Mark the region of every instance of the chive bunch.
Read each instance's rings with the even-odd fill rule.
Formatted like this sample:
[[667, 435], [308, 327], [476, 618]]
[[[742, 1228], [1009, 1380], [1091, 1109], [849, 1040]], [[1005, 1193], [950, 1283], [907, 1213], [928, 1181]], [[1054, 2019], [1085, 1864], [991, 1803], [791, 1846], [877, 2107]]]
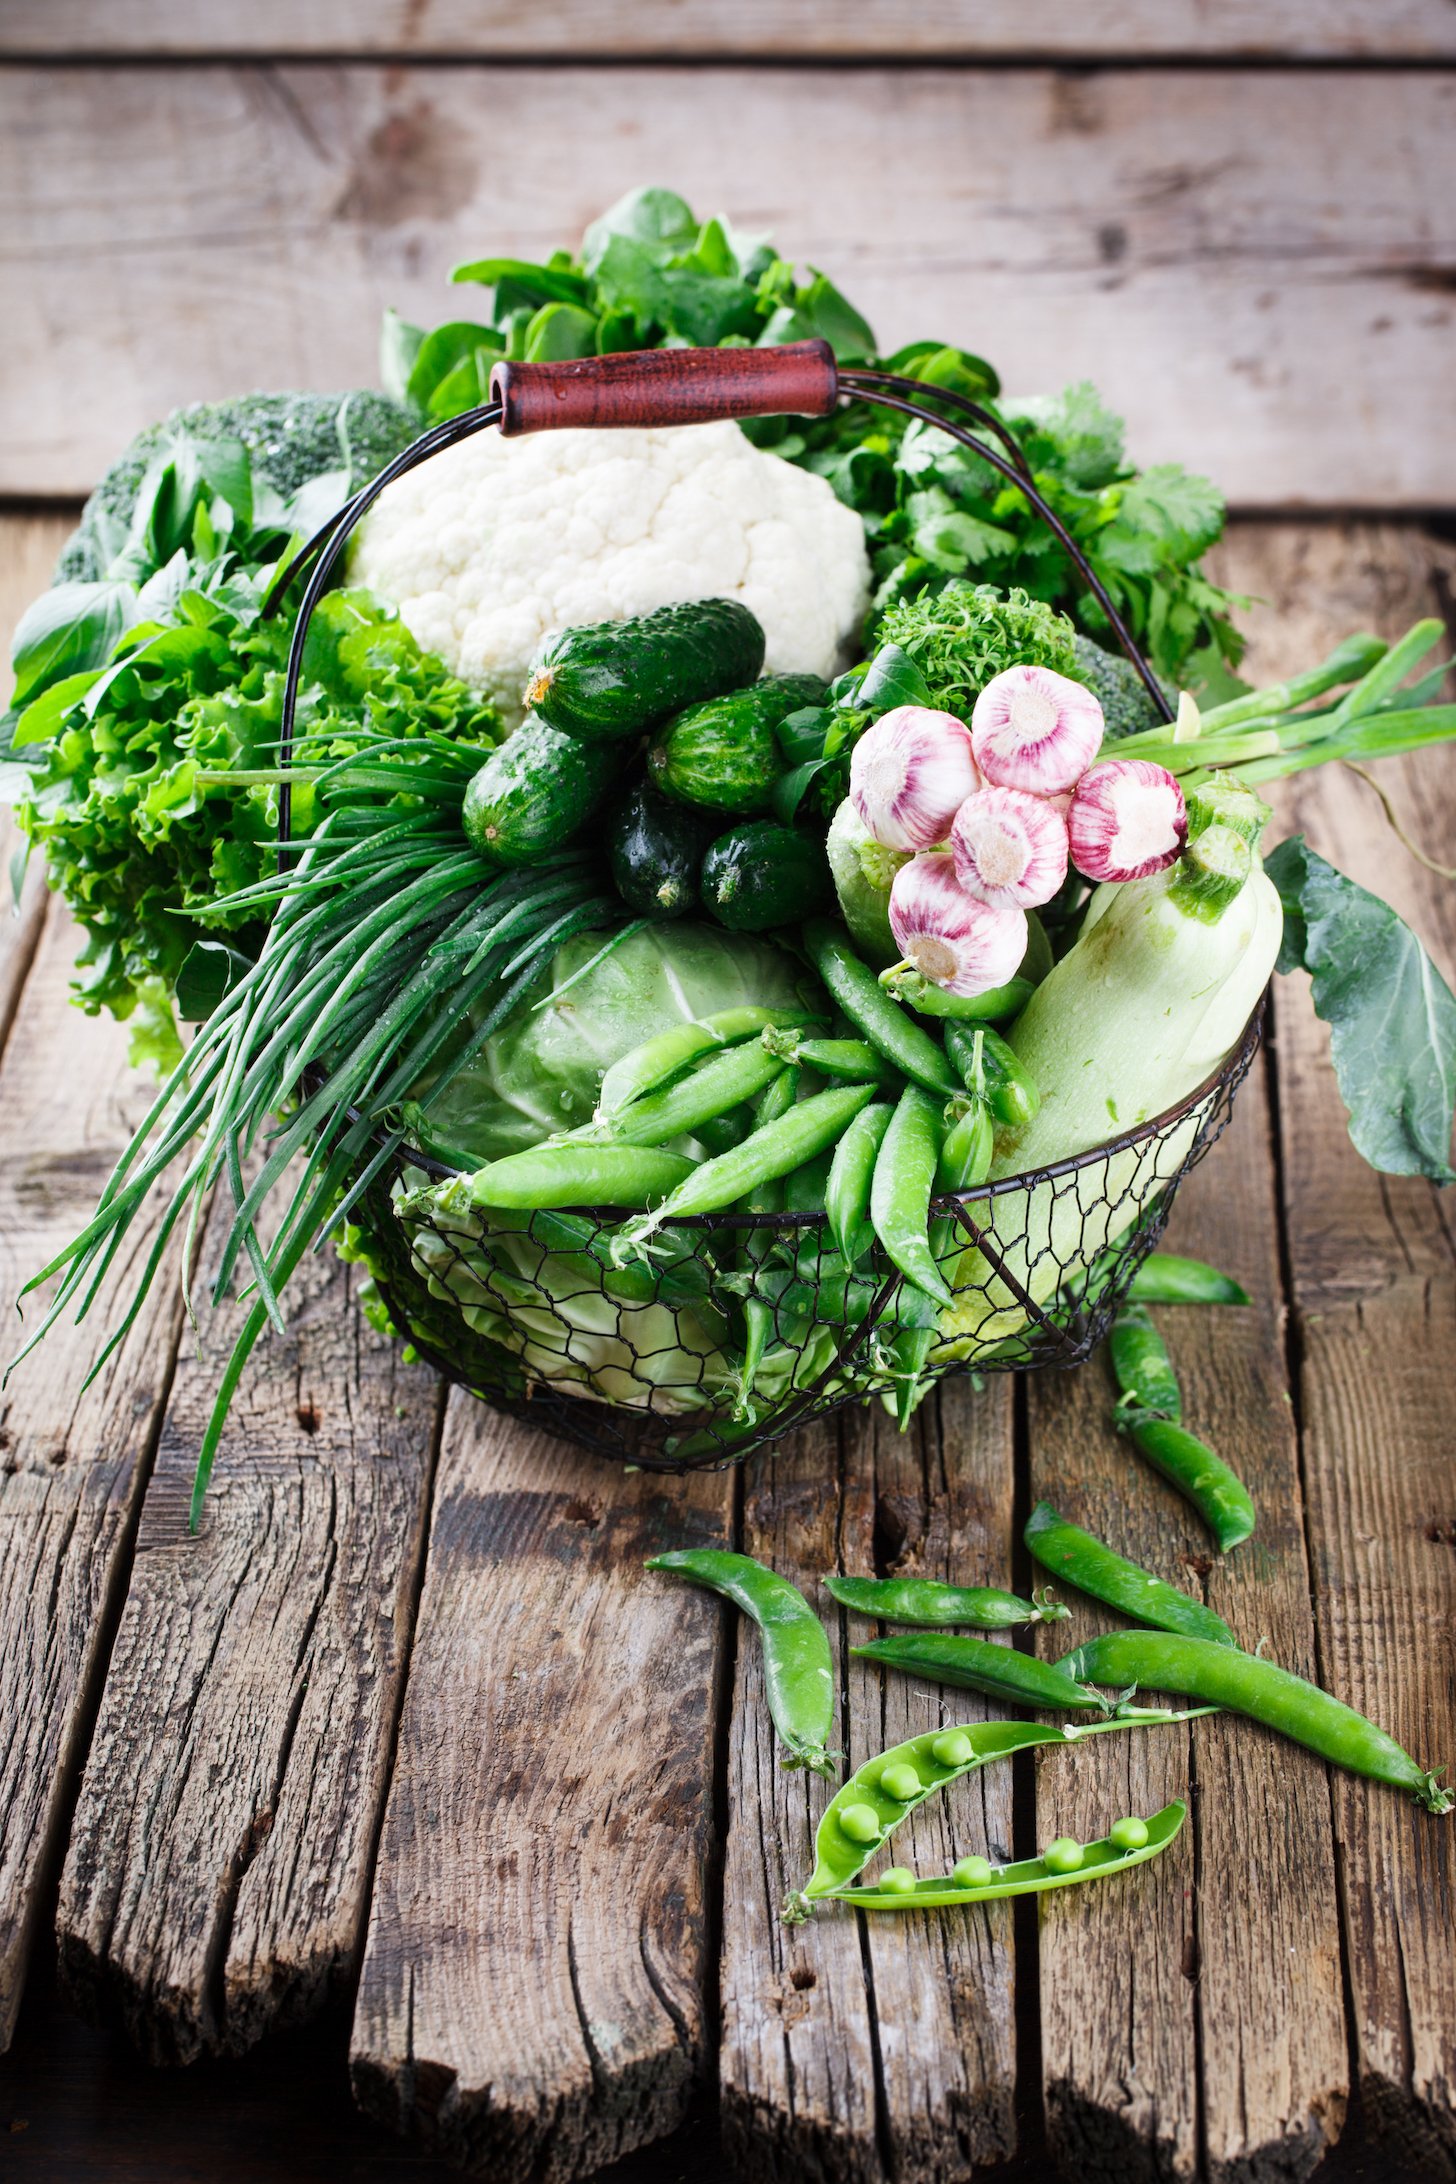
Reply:
[[[459, 812], [481, 752], [437, 738], [373, 738], [334, 764], [311, 770], [319, 819], [289, 868], [218, 903], [218, 914], [272, 915], [261, 952], [201, 1028], [113, 1169], [91, 1221], [21, 1292], [59, 1275], [58, 1289], [22, 1358], [68, 1308], [83, 1320], [137, 1213], [174, 1163], [184, 1160], [129, 1307], [90, 1370], [93, 1379], [132, 1325], [176, 1231], [183, 1229], [184, 1300], [195, 1320], [191, 1270], [201, 1220], [215, 1185], [232, 1205], [209, 1302], [219, 1304], [246, 1260], [252, 1304], [228, 1361], [199, 1453], [191, 1510], [194, 1526], [233, 1392], [265, 1324], [283, 1330], [281, 1294], [307, 1252], [321, 1245], [406, 1140], [398, 1103], [426, 1111], [525, 995], [560, 944], [580, 931], [614, 923], [619, 908], [581, 852], [561, 851], [526, 871], [496, 872], [466, 845]], [[265, 1243], [259, 1219], [277, 1201]]]

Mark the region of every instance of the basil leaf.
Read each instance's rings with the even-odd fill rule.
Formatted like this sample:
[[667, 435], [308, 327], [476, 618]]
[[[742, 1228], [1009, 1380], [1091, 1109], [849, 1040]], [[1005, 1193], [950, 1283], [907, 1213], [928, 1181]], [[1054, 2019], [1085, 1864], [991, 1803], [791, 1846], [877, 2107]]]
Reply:
[[583, 358], [596, 353], [597, 320], [590, 312], [570, 304], [555, 302], [542, 307], [534, 316], [526, 332], [525, 355], [526, 361], [553, 361]]
[[930, 689], [914, 660], [899, 645], [887, 644], [876, 653], [860, 685], [856, 698], [857, 707], [879, 714], [904, 705], [931, 707], [934, 702]]
[[116, 582], [76, 583], [55, 585], [28, 608], [14, 633], [12, 659], [15, 683], [11, 704], [21, 708], [63, 678], [102, 667], [108, 661], [119, 637], [137, 618], [136, 595], [131, 586]]
[[822, 755], [798, 766], [779, 778], [772, 789], [770, 801], [774, 815], [784, 826], [791, 824], [806, 793], [815, 779], [831, 761]]
[[453, 268], [450, 277], [453, 283], [477, 283], [497, 289], [506, 284], [537, 306], [552, 302], [584, 304], [590, 300], [590, 282], [581, 275], [561, 269], [508, 258], [489, 258], [464, 263]]
[[480, 352], [486, 352], [492, 360], [500, 355], [503, 345], [500, 336], [491, 329], [469, 322], [448, 322], [425, 335], [419, 344], [406, 386], [407, 401], [430, 414], [453, 414], [435, 411], [435, 397], [461, 364], [475, 362], [477, 371], [471, 385], [488, 382], [489, 370]]
[[823, 756], [826, 732], [830, 721], [830, 709], [826, 707], [810, 707], [795, 711], [779, 723], [775, 731], [775, 738], [785, 758], [796, 765]]
[[1278, 970], [1310, 972], [1316, 1013], [1331, 1026], [1331, 1056], [1355, 1147], [1373, 1167], [1391, 1174], [1421, 1174], [1442, 1185], [1456, 1180], [1449, 1161], [1456, 1096], [1456, 1000], [1417, 938], [1390, 907], [1345, 877], [1295, 836], [1278, 846], [1265, 861], [1265, 869], [1281, 896], [1286, 919]]

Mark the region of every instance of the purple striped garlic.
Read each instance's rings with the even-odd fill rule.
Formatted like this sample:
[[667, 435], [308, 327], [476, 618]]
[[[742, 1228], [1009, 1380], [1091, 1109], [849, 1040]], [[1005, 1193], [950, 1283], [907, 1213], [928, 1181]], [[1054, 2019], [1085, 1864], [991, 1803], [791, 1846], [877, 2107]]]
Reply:
[[966, 893], [957, 880], [952, 857], [943, 854], [919, 854], [897, 873], [890, 892], [889, 919], [895, 941], [907, 963], [950, 994], [971, 998], [1005, 983], [1015, 975], [1027, 948], [1028, 930], [1025, 911], [1016, 907], [993, 907]]
[[1150, 761], [1116, 758], [1087, 770], [1078, 785], [1067, 816], [1072, 861], [1079, 872], [1093, 881], [1126, 881], [1144, 877], [1170, 866], [1179, 857], [1188, 829], [1184, 796], [1177, 780], [1168, 770]]
[[965, 892], [993, 907], [1034, 907], [1052, 900], [1066, 878], [1069, 848], [1067, 823], [1050, 802], [1016, 789], [989, 787], [963, 802], [951, 828], [950, 848], [958, 882]]
[[973, 753], [987, 783], [1047, 797], [1072, 789], [1096, 755], [1104, 734], [1103, 712], [1095, 696], [1081, 684], [1044, 667], [1019, 664], [994, 677], [977, 696], [971, 723]]
[[866, 729], [852, 751], [849, 800], [873, 838], [887, 848], [913, 852], [926, 851], [945, 841], [958, 806], [982, 786], [967, 726], [949, 714], [918, 706], [903, 706], [885, 714]]

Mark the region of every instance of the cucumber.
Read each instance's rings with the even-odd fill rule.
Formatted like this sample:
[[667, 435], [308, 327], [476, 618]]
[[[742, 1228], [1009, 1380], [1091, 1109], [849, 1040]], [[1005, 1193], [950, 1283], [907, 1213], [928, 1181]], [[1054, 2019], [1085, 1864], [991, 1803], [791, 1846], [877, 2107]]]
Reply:
[[641, 617], [566, 629], [550, 642], [538, 661], [524, 694], [524, 703], [557, 730], [587, 743], [610, 742], [648, 730], [685, 707], [752, 683], [762, 670], [765, 646], [763, 630], [750, 611], [735, 601], [712, 599], [660, 608]]
[[647, 783], [637, 783], [616, 806], [608, 819], [607, 838], [613, 880], [626, 905], [641, 915], [660, 920], [680, 916], [697, 906], [699, 873], [705, 849], [711, 837], [711, 826], [693, 814], [657, 795]]
[[648, 751], [648, 766], [658, 787], [670, 797], [687, 804], [743, 815], [768, 810], [774, 785], [785, 767], [776, 739], [776, 729], [794, 711], [824, 703], [828, 688], [818, 676], [806, 675], [767, 676], [751, 686], [688, 708], [661, 728]]
[[799, 923], [827, 905], [832, 887], [822, 844], [808, 835], [770, 821], [751, 821], [738, 825], [712, 843], [702, 863], [701, 892], [704, 906], [716, 921], [732, 931], [756, 932]]
[[620, 755], [613, 746], [586, 747], [537, 718], [530, 718], [493, 752], [468, 784], [462, 812], [463, 829], [473, 848], [493, 866], [521, 866], [565, 843], [589, 817], [619, 771]]

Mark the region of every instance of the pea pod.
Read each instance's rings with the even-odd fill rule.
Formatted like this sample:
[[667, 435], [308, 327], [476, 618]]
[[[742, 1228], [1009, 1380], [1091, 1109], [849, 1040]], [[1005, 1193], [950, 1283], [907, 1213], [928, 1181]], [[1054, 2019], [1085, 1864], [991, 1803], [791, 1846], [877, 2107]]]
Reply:
[[872, 1097], [873, 1087], [857, 1085], [834, 1088], [797, 1104], [781, 1118], [756, 1130], [736, 1148], [693, 1169], [645, 1220], [626, 1225], [620, 1235], [628, 1244], [639, 1244], [664, 1222], [719, 1211], [735, 1204], [766, 1181], [791, 1174], [833, 1144], [851, 1120]]
[[905, 1078], [944, 1099], [959, 1089], [942, 1048], [923, 1029], [911, 1022], [882, 989], [874, 973], [856, 955], [843, 931], [826, 920], [811, 920], [804, 929], [804, 946], [826, 990], [853, 1025]]
[[826, 1187], [825, 1206], [831, 1233], [847, 1265], [854, 1266], [869, 1247], [874, 1234], [869, 1218], [871, 1188], [876, 1157], [895, 1110], [890, 1104], [880, 1103], [862, 1108], [841, 1137], [835, 1150]]
[[1144, 1305], [1129, 1302], [1117, 1312], [1109, 1339], [1109, 1355], [1123, 1406], [1177, 1423], [1182, 1417], [1181, 1391], [1166, 1348]]
[[917, 1084], [910, 1084], [901, 1095], [877, 1155], [872, 1178], [870, 1212], [875, 1233], [893, 1265], [944, 1310], [954, 1301], [935, 1258], [929, 1233], [929, 1206], [940, 1155], [940, 1126], [937, 1106]]
[[885, 1666], [943, 1684], [970, 1689], [1013, 1704], [1061, 1712], [1110, 1711], [1110, 1704], [1062, 1667], [981, 1638], [925, 1633], [916, 1633], [877, 1640], [852, 1649], [855, 1656], [879, 1661]]
[[1256, 1529], [1257, 1514], [1250, 1494], [1235, 1472], [1213, 1451], [1175, 1422], [1131, 1409], [1118, 1417], [1119, 1430], [1126, 1430], [1141, 1453], [1196, 1508], [1224, 1553], [1245, 1539]]
[[[753, 1391], [775, 1328], [774, 1305], [754, 1287], [744, 1301], [744, 1353], [733, 1417], [740, 1423], [753, 1416]], [[799, 1070], [787, 1066], [760, 1096], [755, 1111], [755, 1128], [777, 1120], [793, 1108], [798, 1094]], [[741, 1270], [751, 1275], [758, 1273], [771, 1246], [771, 1232], [763, 1229], [748, 1229], [739, 1256]], [[771, 1214], [780, 1210], [783, 1194], [782, 1183], [776, 1178], [765, 1181], [745, 1199], [744, 1212], [753, 1215]]]
[[803, 1038], [796, 1031], [768, 1029], [763, 1033], [763, 1045], [787, 1062], [797, 1062], [832, 1077], [887, 1087], [899, 1080], [878, 1049], [865, 1040], [816, 1038]]
[[953, 995], [912, 969], [899, 965], [880, 975], [879, 983], [894, 1000], [937, 1019], [973, 1022], [998, 1021], [1017, 1016], [1035, 990], [1033, 982], [1019, 976], [1000, 986], [973, 997]]
[[1146, 1304], [1211, 1304], [1245, 1306], [1251, 1302], [1248, 1294], [1237, 1281], [1201, 1261], [1156, 1251], [1141, 1263], [1134, 1275], [1128, 1291], [1129, 1300]]
[[829, 1642], [823, 1626], [800, 1591], [784, 1577], [746, 1556], [721, 1549], [677, 1550], [647, 1560], [646, 1568], [676, 1573], [733, 1601], [758, 1627], [762, 1635], [765, 1679], [769, 1711], [788, 1756], [785, 1764], [831, 1775], [834, 1769], [827, 1748], [834, 1712], [834, 1683]]
[[602, 1078], [597, 1111], [604, 1117], [612, 1116], [644, 1094], [660, 1090], [703, 1055], [754, 1037], [767, 1029], [787, 1030], [816, 1021], [805, 1012], [747, 1004], [695, 1020], [678, 1023], [649, 1039], [613, 1063]]
[[1040, 1095], [1027, 1070], [1007, 1042], [987, 1025], [972, 1026], [953, 1021], [947, 1023], [945, 1034], [946, 1053], [968, 1090], [983, 1098], [997, 1124], [1018, 1129], [1033, 1119], [1040, 1106]]
[[1237, 1643], [1225, 1622], [1207, 1606], [1151, 1575], [1063, 1517], [1045, 1500], [1032, 1511], [1023, 1535], [1028, 1550], [1044, 1568], [1139, 1623], [1225, 1645]]
[[916, 1878], [897, 1868], [864, 1885], [832, 1892], [833, 1899], [847, 1901], [863, 1911], [900, 1911], [970, 1905], [1049, 1890], [1103, 1878], [1151, 1860], [1168, 1847], [1180, 1832], [1188, 1807], [1176, 1799], [1147, 1819], [1120, 1820], [1104, 1839], [1085, 1845], [1059, 1837], [1037, 1858], [996, 1866], [983, 1859], [963, 1859], [949, 1875]]
[[824, 1578], [825, 1587], [838, 1604], [885, 1622], [932, 1629], [961, 1627], [1000, 1628], [1068, 1618], [1069, 1610], [1053, 1602], [1049, 1593], [1040, 1601], [993, 1588], [957, 1586], [919, 1579], [871, 1579], [829, 1575]]
[[583, 1139], [546, 1144], [506, 1156], [442, 1188], [438, 1202], [448, 1211], [453, 1207], [522, 1210], [599, 1206], [647, 1208], [664, 1200], [693, 1173], [693, 1162], [674, 1153]]
[[1135, 1687], [1185, 1694], [1244, 1715], [1299, 1743], [1336, 1766], [1409, 1792], [1432, 1814], [1449, 1812], [1456, 1798], [1381, 1729], [1332, 1695], [1264, 1658], [1194, 1637], [1143, 1631], [1120, 1631], [1083, 1643], [1060, 1664], [1068, 1675], [1120, 1690]]
[[[952, 1125], [943, 1142], [937, 1164], [936, 1188], [943, 1194], [969, 1190], [987, 1177], [994, 1147], [994, 1131], [987, 1110], [977, 1101]], [[905, 1328], [894, 1340], [884, 1367], [893, 1382], [894, 1411], [901, 1433], [907, 1430], [922, 1389], [923, 1376], [937, 1338], [935, 1319]], [[930, 1223], [929, 1234], [931, 1255], [937, 1265], [943, 1260], [957, 1231], [948, 1217]]]
[[613, 1139], [623, 1145], [656, 1146], [691, 1133], [745, 1101], [755, 1098], [785, 1066], [779, 1058], [766, 1052], [757, 1040], [750, 1039], [713, 1054], [683, 1077], [659, 1091], [646, 1093], [612, 1118], [610, 1126]]

